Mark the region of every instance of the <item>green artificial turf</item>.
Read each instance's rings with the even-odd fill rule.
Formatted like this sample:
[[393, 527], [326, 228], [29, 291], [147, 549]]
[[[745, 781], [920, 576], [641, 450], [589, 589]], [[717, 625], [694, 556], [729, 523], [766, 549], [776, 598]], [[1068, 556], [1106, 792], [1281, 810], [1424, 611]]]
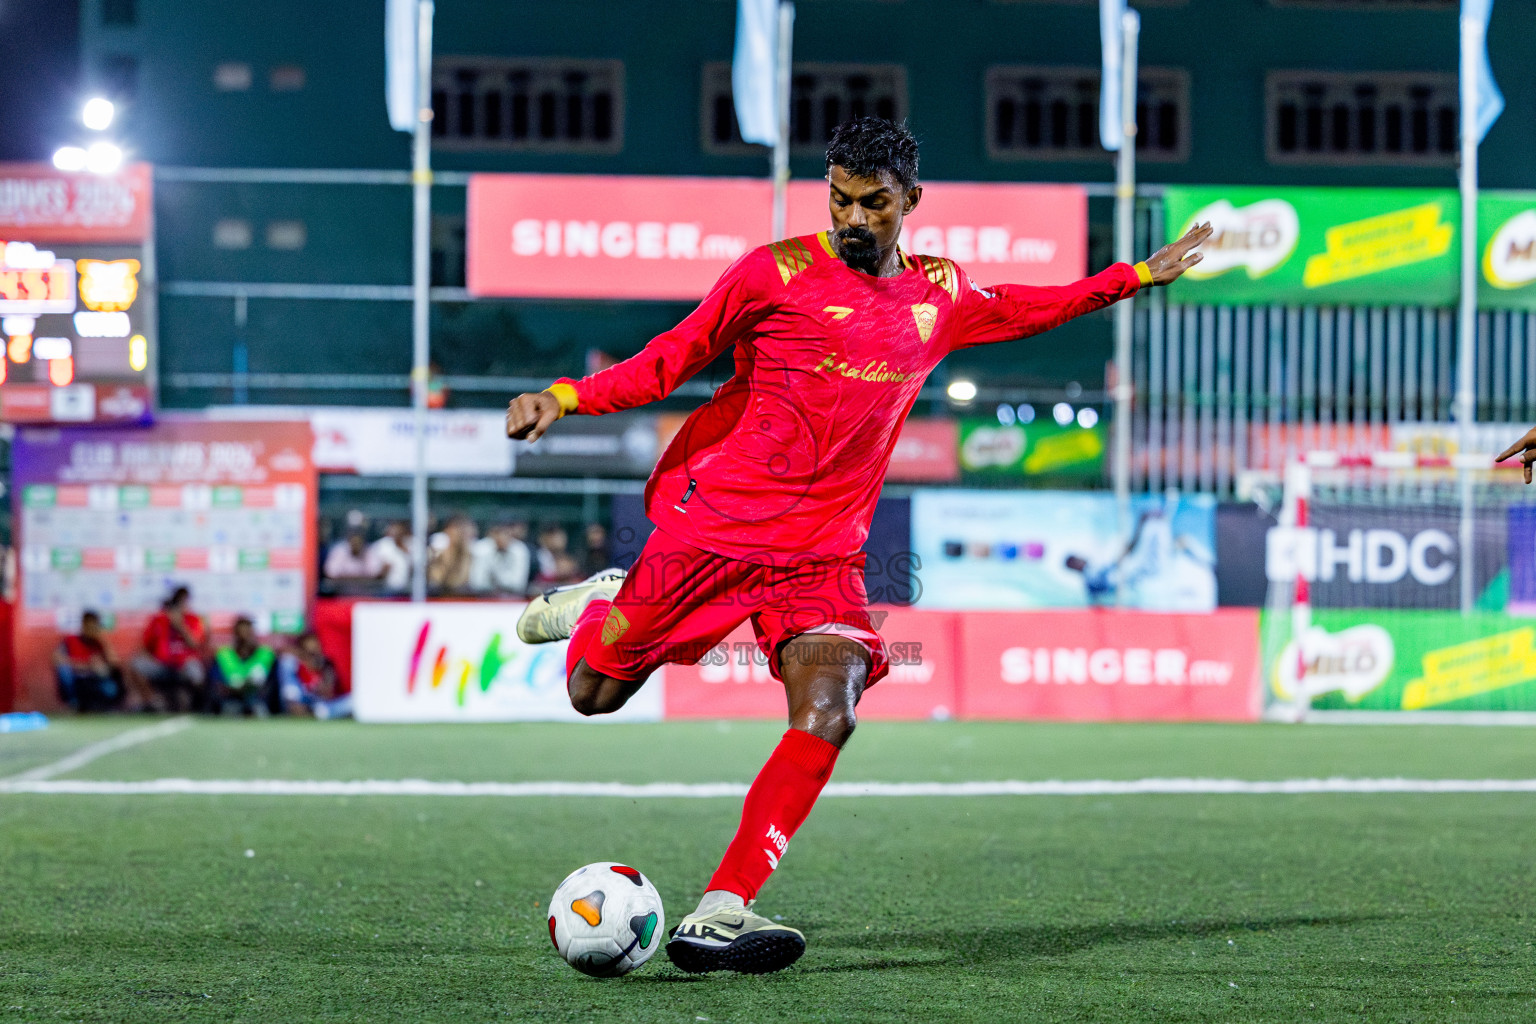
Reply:
[[[548, 947], [544, 902], [566, 872], [590, 860], [632, 862], [657, 882], [672, 922], [690, 907], [736, 825], [736, 799], [86, 796], [0, 794], [0, 1020], [37, 1021], [913, 1021], [1536, 1021], [1536, 794], [869, 798], [825, 800], [800, 832], [758, 908], [806, 930], [811, 948], [797, 967], [773, 977], [683, 976], [661, 957], [627, 978], [600, 982], [572, 972]], [[835, 776], [842, 781], [1210, 776], [1265, 779], [1307, 775], [1536, 778], [1531, 732], [1508, 728], [944, 725], [863, 725]], [[366, 727], [342, 722], [213, 722], [99, 759], [67, 778], [564, 779], [691, 781], [750, 779], [781, 730], [769, 724], [557, 725]], [[14, 775], [140, 721], [64, 723], [43, 733], [0, 737], [0, 766]]]

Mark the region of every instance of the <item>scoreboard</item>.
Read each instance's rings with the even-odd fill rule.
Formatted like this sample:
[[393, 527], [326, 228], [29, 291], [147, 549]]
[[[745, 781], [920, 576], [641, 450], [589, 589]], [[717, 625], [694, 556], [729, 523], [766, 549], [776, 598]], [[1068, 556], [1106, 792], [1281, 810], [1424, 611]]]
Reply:
[[129, 165], [115, 174], [65, 173], [43, 164], [0, 164], [0, 375], [0, 421], [15, 423], [148, 423], [155, 407], [156, 306], [152, 220], [152, 180], [149, 165]]

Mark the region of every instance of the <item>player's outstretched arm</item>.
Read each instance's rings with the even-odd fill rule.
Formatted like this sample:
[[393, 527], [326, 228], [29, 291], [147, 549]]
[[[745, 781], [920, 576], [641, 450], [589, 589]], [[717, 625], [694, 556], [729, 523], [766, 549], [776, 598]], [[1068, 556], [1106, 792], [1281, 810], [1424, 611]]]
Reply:
[[1208, 222], [1195, 225], [1180, 238], [1160, 249], [1145, 261], [1153, 285], [1165, 286], [1176, 280], [1189, 269], [1201, 262], [1203, 256], [1198, 250], [1199, 246], [1209, 239], [1213, 230]]
[[545, 391], [536, 393], [526, 393], [518, 396], [510, 402], [506, 416], [506, 428], [508, 437], [517, 440], [537, 441], [563, 413], [561, 402], [552, 392]]
[[1522, 466], [1524, 482], [1528, 484], [1532, 483], [1533, 475], [1533, 462], [1536, 462], [1536, 428], [1532, 428], [1516, 442], [1496, 457], [1494, 461], [1498, 463], [1517, 457]]
[[1135, 294], [1138, 289], [1170, 283], [1201, 261], [1197, 248], [1211, 237], [1212, 230], [1209, 224], [1200, 224], [1135, 267], [1120, 262], [1095, 275], [1067, 285], [1052, 286], [1000, 285], [983, 289], [966, 284], [960, 291], [960, 327], [955, 333], [955, 348], [1008, 341], [1036, 335]]

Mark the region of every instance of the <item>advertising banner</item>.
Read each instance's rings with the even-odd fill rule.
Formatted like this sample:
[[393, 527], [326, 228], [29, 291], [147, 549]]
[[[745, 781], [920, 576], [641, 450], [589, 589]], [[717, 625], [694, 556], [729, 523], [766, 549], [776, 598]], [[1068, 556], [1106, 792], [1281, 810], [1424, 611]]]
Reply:
[[127, 165], [114, 174], [66, 173], [44, 163], [0, 164], [0, 238], [7, 242], [17, 239], [55, 243], [141, 243], [148, 237], [152, 213], [152, 177], [150, 165], [141, 163]]
[[[909, 720], [944, 719], [956, 714], [958, 682], [955, 617], [947, 614], [896, 607], [873, 607], [870, 614], [886, 644], [891, 663], [889, 675], [866, 693], [857, 708], [861, 720]], [[770, 676], [767, 660], [756, 645], [751, 625], [745, 623], [695, 666], [667, 666], [666, 719], [759, 718], [784, 719], [787, 712], [783, 685]]]
[[[320, 471], [366, 475], [395, 475], [412, 473], [415, 465], [415, 414], [409, 409], [336, 408], [310, 409], [308, 417], [315, 434], [314, 462]], [[449, 411], [430, 410], [427, 414], [427, 461], [433, 475], [510, 475], [514, 468], [514, 444], [507, 436], [503, 412]]]
[[467, 288], [475, 296], [616, 299], [700, 300], [732, 261], [756, 245], [766, 243], [771, 205], [771, 184], [761, 179], [519, 174], [474, 174], [469, 180], [467, 206]]
[[[467, 287], [476, 296], [619, 299], [698, 300], [737, 256], [767, 241], [772, 202], [771, 185], [763, 179], [517, 174], [475, 174], [469, 183], [467, 213]], [[1087, 198], [1079, 186], [1002, 183], [925, 182], [923, 200], [909, 219], [901, 242], [906, 251], [953, 258], [980, 283], [1062, 284], [1085, 276], [1087, 257]], [[789, 189], [788, 232], [798, 235], [826, 230], [830, 225], [828, 185], [823, 180], [792, 182]]]
[[19, 431], [12, 452], [19, 572], [18, 657], [35, 706], [52, 706], [49, 655], [61, 631], [75, 631], [83, 610], [96, 610], [114, 628], [123, 653], [138, 649], [138, 631], [176, 585], [192, 590], [192, 609], [223, 629], [237, 614], [249, 614], [262, 630], [300, 630], [314, 588], [316, 481], [310, 454], [313, 436], [307, 424], [178, 422], [135, 431], [30, 428]]
[[[1459, 296], [1460, 202], [1455, 190], [1233, 186], [1170, 186], [1164, 194], [1169, 241], [1199, 221], [1211, 222], [1216, 234], [1203, 248], [1204, 261], [1170, 288], [1169, 301], [1206, 304], [1313, 304], [1454, 306]], [[1483, 190], [1478, 200], [1479, 308], [1536, 310], [1536, 192]]]
[[1312, 626], [1298, 647], [1285, 624], [1266, 612], [1264, 635], [1275, 639], [1265, 645], [1266, 680], [1270, 699], [1293, 704], [1300, 698], [1315, 709], [1388, 711], [1536, 711], [1536, 622], [1492, 612], [1470, 614], [1417, 609], [1337, 610], [1313, 611]]
[[[1460, 509], [1448, 500], [1438, 504], [1389, 504], [1313, 502], [1307, 528], [1273, 527], [1268, 531], [1265, 549], [1265, 573], [1270, 582], [1292, 582], [1299, 576], [1308, 580], [1314, 605], [1329, 608], [1460, 608], [1460, 575], [1465, 567], [1460, 546]], [[1508, 531], [1502, 508], [1478, 507], [1474, 513], [1475, 558], [1473, 587], [1480, 607], [1502, 607]]]
[[[904, 223], [901, 245], [906, 252], [948, 258], [959, 264], [978, 285], [1013, 283], [1032, 285], [1059, 285], [1087, 276], [1087, 192], [1075, 185], [1000, 183], [923, 182], [923, 198]], [[830, 228], [829, 184], [822, 180], [791, 181], [788, 192], [788, 222], [790, 234], [808, 234]]]
[[993, 417], [967, 417], [960, 421], [959, 463], [965, 479], [978, 482], [1016, 480], [1023, 478], [1052, 478], [1063, 482], [1100, 480], [1104, 474], [1104, 458], [1107, 447], [1107, 429], [1102, 423], [1086, 428], [1072, 422], [1063, 427], [1052, 420], [1038, 419], [1028, 424], [1001, 424]]
[[911, 417], [902, 426], [886, 475], [887, 482], [923, 483], [953, 482], [960, 478], [958, 458], [959, 427], [954, 419]]
[[[547, 720], [584, 720], [570, 705], [566, 689], [565, 642], [528, 646], [517, 639], [514, 628], [525, 604], [503, 602], [410, 604], [389, 602], [359, 602], [352, 610], [354, 716], [361, 722], [421, 722]], [[601, 717], [605, 721], [651, 721], [661, 718], [666, 672], [658, 672], [618, 713]]]
[[1455, 190], [1231, 186], [1170, 186], [1165, 192], [1165, 215], [1170, 241], [1196, 222], [1211, 222], [1215, 235], [1203, 248], [1204, 260], [1169, 289], [1169, 302], [1215, 304], [1269, 304], [1452, 305], [1457, 298], [1457, 232], [1459, 204]]
[[1154, 614], [1104, 610], [1016, 614], [979, 612], [957, 615], [965, 666], [959, 713], [967, 719], [1148, 720], [1254, 720], [1260, 712], [1258, 612], [1250, 609], [1227, 609], [1203, 615]]
[[1161, 611], [1208, 611], [1216, 607], [1214, 497], [1191, 495], [1141, 495], [1133, 498], [1130, 534], [1122, 532], [1113, 495], [1101, 492], [1003, 492], [975, 490], [919, 490], [912, 498], [912, 546], [921, 568], [914, 572], [921, 607], [961, 609], [1119, 607]]
[[647, 477], [654, 468], [659, 454], [656, 414], [621, 412], [598, 417], [582, 416], [565, 417], [559, 425], [531, 444], [519, 444], [518, 473], [524, 476], [566, 476]]

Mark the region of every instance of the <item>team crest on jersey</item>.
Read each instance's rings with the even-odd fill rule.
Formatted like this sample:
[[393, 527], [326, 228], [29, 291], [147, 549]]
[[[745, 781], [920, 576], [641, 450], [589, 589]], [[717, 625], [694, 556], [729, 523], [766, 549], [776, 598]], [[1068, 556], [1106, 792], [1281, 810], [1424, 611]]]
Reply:
[[911, 306], [912, 312], [921, 341], [925, 344], [929, 341], [936, 326], [938, 311], [937, 307], [930, 303], [921, 303]]
[[617, 607], [610, 607], [609, 612], [603, 623], [600, 640], [604, 646], [611, 646], [619, 640], [627, 631], [630, 625], [627, 619]]

